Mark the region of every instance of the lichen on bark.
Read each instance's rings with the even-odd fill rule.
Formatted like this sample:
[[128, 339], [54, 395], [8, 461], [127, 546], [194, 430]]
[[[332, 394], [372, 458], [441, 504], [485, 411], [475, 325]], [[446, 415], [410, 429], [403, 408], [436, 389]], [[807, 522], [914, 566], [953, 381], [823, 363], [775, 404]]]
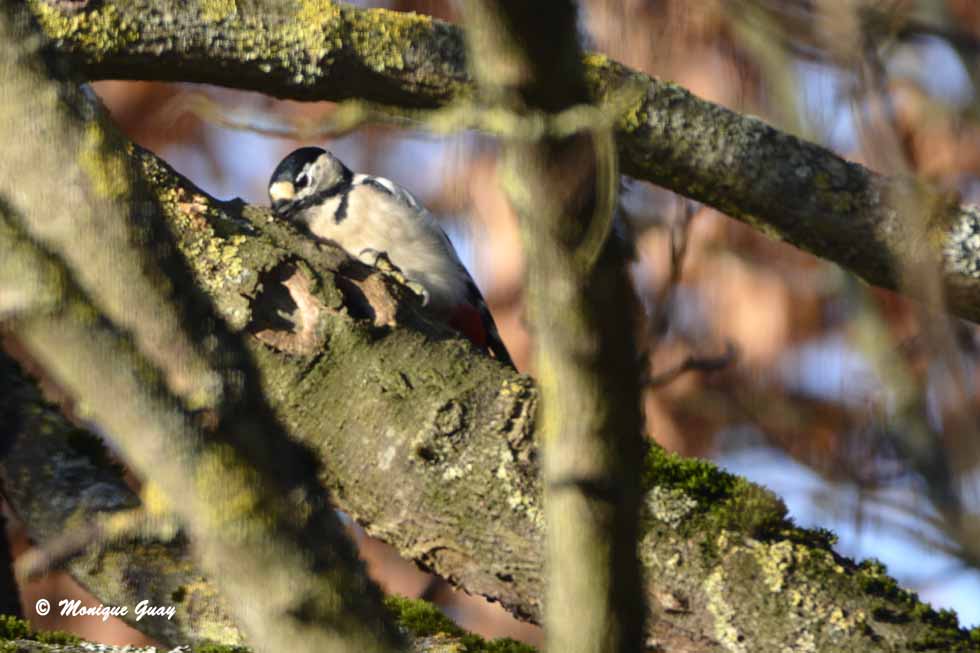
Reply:
[[[197, 286], [207, 292], [233, 328], [251, 333], [263, 288], [275, 285], [270, 274], [284, 264], [301, 267], [322, 307], [323, 344], [315, 353], [299, 355], [254, 338], [248, 344], [271, 404], [293, 436], [313, 446], [324, 463], [322, 481], [342, 509], [399, 550], [470, 591], [496, 598], [516, 614], [532, 619], [540, 618], [541, 515], [535, 444], [530, 436], [536, 415], [537, 391], [532, 381], [500, 367], [444, 328], [431, 323], [397, 287], [383, 286], [400, 310], [394, 324], [378, 324], [357, 282], [370, 273], [331, 248], [317, 245], [269, 221], [264, 209], [213, 200], [147, 152], [133, 148], [129, 155], [154, 193]], [[778, 501], [758, 487], [719, 473], [712, 465], [681, 460], [654, 450], [648, 460], [645, 502], [651, 510], [643, 525], [640, 553], [652, 584], [646, 587], [651, 604], [663, 607], [653, 634], [657, 644], [715, 651], [740, 640], [752, 650], [809, 644], [791, 626], [796, 618], [816, 617], [804, 625], [815, 642], [881, 651], [913, 643], [927, 650], [966, 650], [977, 639], [900, 589], [878, 570], [833, 557], [827, 536], [793, 528]], [[93, 75], [142, 76], [151, 70], [162, 78], [231, 83], [306, 99], [329, 93], [335, 99], [361, 94], [410, 106], [430, 106], [465, 93], [470, 81], [462, 71], [461, 42], [454, 27], [410, 17], [342, 8], [340, 26], [365, 16], [382, 24], [405, 19], [408, 30], [377, 41], [387, 48], [414, 47], [400, 56], [363, 50], [373, 44], [341, 39], [339, 51], [327, 43], [314, 86], [303, 83], [308, 53], [297, 40], [279, 45], [297, 46], [283, 62], [247, 58], [244, 49], [209, 50], [190, 24], [185, 35], [174, 32], [199, 16], [179, 12], [173, 1], [117, 3], [92, 3], [82, 14], [101, 6], [110, 22], [49, 22], [49, 30], [62, 29], [54, 46]], [[692, 136], [713, 135], [721, 140], [682, 141], [699, 147], [763, 139], [770, 155], [796, 151], [813, 186], [837, 193], [819, 200], [838, 218], [875, 198], [841, 191], [868, 172], [778, 135], [761, 123], [733, 116], [686, 93], [650, 80], [650, 92], [622, 124], [624, 158], [634, 175], [662, 178], [688, 194], [715, 197], [744, 218], [778, 212], [772, 205], [756, 205], [751, 195], [722, 196], [725, 188], [710, 186], [710, 166], [682, 174], [675, 143], [650, 139], [714, 119], [735, 121], [731, 130], [691, 131]], [[244, 2], [223, 15], [210, 5], [210, 28], [264, 38], [276, 31], [242, 17]], [[593, 58], [586, 69], [602, 69], [590, 84], [612, 83], [622, 71], [607, 60]], [[119, 591], [122, 563], [110, 565], [99, 592]], [[463, 407], [449, 428], [444, 420], [446, 405]], [[733, 587], [745, 592], [745, 603], [731, 600]], [[357, 381], [358, 402], [349, 401], [352, 379]], [[168, 562], [172, 553], [160, 548], [151, 553]], [[161, 561], [157, 572], [165, 578], [174, 573]], [[27, 519], [42, 507], [25, 502]], [[215, 625], [214, 640], [231, 636]], [[372, 74], [340, 79], [353, 70]], [[666, 154], [661, 165], [650, 151]]]

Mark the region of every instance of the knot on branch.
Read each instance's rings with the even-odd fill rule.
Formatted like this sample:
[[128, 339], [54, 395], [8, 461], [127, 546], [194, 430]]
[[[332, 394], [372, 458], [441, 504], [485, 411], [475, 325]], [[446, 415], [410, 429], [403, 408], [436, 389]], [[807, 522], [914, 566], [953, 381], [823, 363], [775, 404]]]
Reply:
[[314, 284], [310, 274], [295, 262], [285, 262], [260, 276], [261, 290], [253, 303], [253, 320], [249, 328], [256, 338], [275, 349], [294, 355], [305, 356], [315, 355], [326, 343], [326, 332], [323, 326], [324, 305], [314, 293]]
[[450, 457], [457, 445], [467, 424], [465, 405], [454, 399], [449, 399], [440, 405], [436, 410], [430, 426], [422, 431], [413, 442], [413, 452], [419, 459], [426, 463], [439, 463]]

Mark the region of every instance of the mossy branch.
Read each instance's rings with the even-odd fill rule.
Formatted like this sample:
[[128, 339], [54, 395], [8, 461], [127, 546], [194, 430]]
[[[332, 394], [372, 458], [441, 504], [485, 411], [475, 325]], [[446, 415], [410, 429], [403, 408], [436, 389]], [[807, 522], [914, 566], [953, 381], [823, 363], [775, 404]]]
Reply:
[[[381, 593], [367, 575], [316, 477], [317, 465], [309, 450], [289, 439], [261, 392], [258, 376], [239, 334], [234, 334], [202, 298], [150, 193], [100, 106], [82, 95], [76, 83], [54, 80], [63, 73], [57, 63], [42, 59], [29, 13], [19, 5], [0, 5], [0, 129], [4, 156], [0, 170], [0, 308], [9, 320], [5, 327], [111, 438], [158, 500], [155, 505], [144, 498], [143, 509], [151, 513], [173, 512], [187, 528], [202, 565], [215, 580], [256, 650], [276, 650], [283, 639], [296, 651], [393, 651], [401, 648], [400, 636], [380, 606]], [[26, 287], [26, 300], [5, 301]], [[57, 192], [51, 192], [51, 178], [58, 178]]]
[[[530, 380], [512, 373], [420, 314], [409, 297], [333, 249], [317, 245], [268, 220], [266, 211], [237, 202], [216, 202], [150, 154], [128, 144], [122, 148], [154, 196], [150, 215], [162, 214], [195, 279], [233, 329], [248, 332], [248, 347], [262, 378], [264, 392], [292, 435], [313, 448], [324, 465], [321, 479], [338, 506], [399, 551], [472, 592], [492, 597], [525, 618], [541, 618], [542, 519], [533, 431], [537, 392]], [[648, 602], [660, 612], [650, 644], [693, 651], [814, 649], [841, 651], [870, 651], [912, 647], [922, 650], [974, 650], [977, 642], [947, 613], [936, 613], [899, 588], [876, 564], [857, 566], [834, 555], [826, 536], [792, 528], [779, 501], [767, 492], [704, 463], [676, 458], [653, 448], [645, 462], [644, 509], [639, 551], [646, 575], [657, 582], [647, 589]], [[24, 477], [23, 496], [49, 497], [48, 503], [92, 493], [95, 481], [64, 475], [41, 489], [30, 484], [55, 471], [40, 465], [37, 474], [21, 474], [25, 467], [4, 468], [4, 483]], [[83, 33], [93, 11], [123, 11], [148, 4], [104, 1], [70, 15]], [[120, 566], [91, 566], [87, 572], [118, 591]], [[168, 20], [149, 10], [165, 32], [184, 19], [181, 6], [172, 3]], [[20, 421], [29, 441], [54, 422]], [[157, 550], [159, 576], [169, 575], [173, 552]], [[234, 28], [243, 15], [226, 13], [208, 29]], [[32, 525], [37, 507], [25, 500], [14, 508]], [[132, 60], [134, 73], [157, 58], [148, 50]], [[52, 516], [51, 527], [64, 527], [69, 513]], [[19, 310], [28, 310], [38, 298], [25, 295]], [[358, 382], [357, 401], [350, 401], [350, 381]], [[113, 554], [132, 557], [144, 546]], [[69, 449], [64, 460], [88, 456]], [[257, 3], [237, 2], [243, 12]], [[39, 406], [40, 415], [50, 415], [51, 407]]]
[[[590, 96], [601, 102], [627, 85], [639, 84], [644, 92], [617, 120], [616, 135], [623, 173], [653, 182], [714, 207], [769, 234], [836, 263], [873, 284], [916, 294], [901, 282], [903, 264], [939, 261], [951, 312], [978, 323], [980, 317], [980, 210], [908, 179], [885, 177], [755, 119], [702, 100], [679, 86], [640, 74], [598, 54], [583, 59]], [[473, 97], [473, 83], [467, 71], [462, 30], [429, 17], [378, 9], [362, 9], [326, 0], [285, 3], [256, 0], [233, 3], [169, 0], [107, 0], [85, 4], [31, 0], [31, 5], [58, 51], [70, 54], [90, 79], [130, 79], [198, 82], [258, 91], [279, 97], [307, 100], [342, 100], [352, 98], [391, 105], [391, 109], [430, 108]], [[916, 207], [914, 226], [895, 208], [909, 203]]]
[[[134, 149], [131, 156], [160, 200], [160, 205], [196, 278], [229, 322], [246, 331], [270, 400], [292, 434], [315, 449], [324, 466], [321, 479], [339, 507], [398, 551], [471, 592], [494, 598], [519, 615], [538, 621], [541, 613], [542, 522], [537, 458], [532, 438], [537, 392], [533, 385], [417, 314], [409, 294], [374, 284], [361, 266], [269, 222], [267, 211], [238, 202], [215, 201], [146, 151]], [[742, 640], [750, 650], [779, 650], [811, 635], [819, 650], [887, 651], [898, 645], [928, 644], [923, 650], [971, 650], [970, 634], [957, 628], [954, 615], [935, 612], [898, 587], [877, 565], [857, 567], [833, 554], [828, 537], [792, 528], [779, 501], [761, 488], [721, 472], [709, 463], [678, 458], [653, 449], [647, 458], [639, 552], [646, 576], [657, 580], [647, 599], [659, 611], [652, 642], [694, 651], [719, 651], [727, 640]], [[86, 518], [87, 510], [111, 510], [132, 505], [133, 497], [110, 499], [104, 456], [35, 394], [26, 394], [23, 376], [0, 373], [4, 414], [21, 416], [4, 423], [21, 425], [17, 442], [28, 450], [2, 461], [0, 474], [14, 508], [41, 541]], [[212, 621], [216, 592], [189, 558], [185, 542], [106, 547], [77, 560], [71, 571], [103, 600], [124, 603], [134, 590], [121, 578], [139, 578], [178, 605], [177, 630], [149, 632], [169, 642], [188, 641], [186, 635], [233, 644], [242, 640], [227, 621]], [[292, 292], [301, 297], [309, 287], [319, 304], [319, 337], [309, 349], [296, 340], [297, 324], [270, 321], [266, 316], [290, 311]], [[377, 319], [385, 305], [394, 307], [398, 328]], [[358, 379], [358, 401], [349, 401], [350, 380]], [[102, 496], [109, 502], [87, 506], [78, 499]], [[297, 285], [291, 271], [301, 270], [307, 281]], [[245, 221], [255, 232], [236, 227]]]

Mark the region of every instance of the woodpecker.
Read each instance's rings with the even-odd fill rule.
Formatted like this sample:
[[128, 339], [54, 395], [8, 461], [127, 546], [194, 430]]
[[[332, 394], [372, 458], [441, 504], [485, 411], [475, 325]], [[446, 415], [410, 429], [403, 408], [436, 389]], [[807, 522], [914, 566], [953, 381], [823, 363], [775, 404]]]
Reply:
[[337, 244], [353, 257], [378, 268], [388, 264], [397, 268], [422, 297], [423, 304], [431, 314], [459, 331], [480, 348], [491, 352], [495, 358], [512, 367], [513, 363], [499, 336], [495, 323], [477, 286], [459, 259], [451, 242], [430, 213], [406, 189], [384, 178], [354, 173], [333, 154], [319, 147], [303, 147], [292, 152], [279, 163], [271, 177], [268, 189], [272, 210], [278, 217], [300, 225], [316, 238]]

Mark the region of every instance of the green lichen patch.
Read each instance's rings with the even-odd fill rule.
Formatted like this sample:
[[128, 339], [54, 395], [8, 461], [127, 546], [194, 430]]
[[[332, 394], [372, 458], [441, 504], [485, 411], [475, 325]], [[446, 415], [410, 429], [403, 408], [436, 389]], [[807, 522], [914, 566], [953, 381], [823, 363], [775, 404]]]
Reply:
[[385, 605], [394, 615], [397, 623], [414, 637], [419, 638], [439, 637], [458, 638], [462, 648], [453, 649], [461, 653], [532, 653], [536, 650], [528, 645], [506, 638], [491, 640], [486, 640], [476, 635], [468, 633], [455, 624], [432, 604], [425, 601], [395, 596], [386, 596]]
[[0, 640], [10, 641], [15, 640], [27, 640], [56, 645], [65, 645], [78, 643], [82, 641], [79, 637], [60, 631], [37, 631], [25, 620], [9, 615], [0, 615]]
[[193, 652], [196, 653], [250, 653], [250, 649], [246, 647], [234, 645], [208, 644], [205, 644], [200, 646], [194, 647]]
[[[977, 651], [980, 640], [976, 632], [960, 629], [952, 611], [936, 611], [919, 601], [915, 595], [900, 588], [879, 563], [872, 561], [856, 566], [838, 557], [831, 550], [788, 539], [763, 542], [724, 531], [714, 540], [714, 566], [701, 587], [709, 611], [714, 619], [714, 634], [729, 651], [740, 651], [747, 636], [746, 629], [761, 621], [772, 624], [761, 642], [795, 642], [790, 648], [795, 651], [865, 651], [871, 642], [892, 641], [912, 642], [905, 650], [952, 651]], [[743, 618], [748, 614], [755, 615], [750, 621]], [[871, 600], [861, 592], [873, 594]]]
[[194, 484], [212, 498], [212, 505], [221, 507], [211, 511], [206, 516], [210, 521], [211, 532], [221, 532], [235, 541], [243, 541], [260, 533], [267, 532], [273, 519], [261, 498], [261, 480], [257, 471], [242, 464], [237, 451], [229, 445], [219, 444], [205, 450], [200, 456], [195, 472]]
[[[771, 645], [773, 650], [816, 651], [830, 650], [846, 652], [866, 650], [870, 638], [878, 637], [868, 627], [868, 615], [850, 600], [853, 591], [832, 553], [784, 540], [770, 544], [740, 537], [725, 531], [715, 541], [719, 561], [701, 586], [709, 611], [713, 617], [714, 634], [728, 651], [747, 651]], [[757, 632], [757, 623], [768, 623], [765, 634]], [[750, 650], [744, 643], [751, 639], [755, 644]]]

